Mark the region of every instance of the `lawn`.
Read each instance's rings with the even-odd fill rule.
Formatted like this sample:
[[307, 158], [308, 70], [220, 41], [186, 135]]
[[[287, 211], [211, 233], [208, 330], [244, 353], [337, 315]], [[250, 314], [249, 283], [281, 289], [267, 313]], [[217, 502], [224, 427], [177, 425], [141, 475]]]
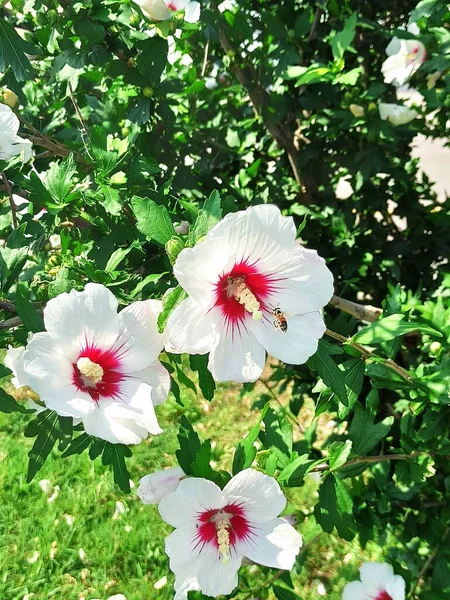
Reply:
[[[160, 520], [156, 506], [144, 506], [135, 494], [140, 476], [174, 464], [174, 452], [177, 446], [177, 424], [181, 415], [187, 412], [200, 436], [213, 438], [214, 460], [222, 467], [230, 468], [234, 444], [257, 419], [259, 410], [251, 407], [265, 391], [261, 383], [251, 393], [243, 394], [240, 386], [221, 386], [211, 404], [196, 398], [191, 390], [184, 393], [182, 408], [172, 396], [158, 411], [159, 420], [164, 429], [164, 434], [149, 439], [134, 449], [134, 456], [128, 463], [134, 486], [131, 495], [125, 495], [113, 484], [112, 473], [98, 461], [92, 463], [86, 455], [75, 455], [63, 460], [54, 454], [31, 484], [26, 483], [27, 454], [32, 442], [23, 437], [23, 428], [29, 418], [18, 414], [0, 415], [0, 491], [0, 533], [2, 541], [0, 552], [0, 600], [46, 600], [51, 598], [69, 600], [104, 600], [120, 592], [129, 600], [171, 599], [173, 579], [164, 550], [164, 538], [171, 528]], [[294, 492], [288, 490], [288, 513], [294, 513], [307, 547], [301, 558], [302, 566], [292, 573], [292, 579], [302, 600], [316, 600], [326, 595], [327, 600], [339, 600], [346, 581], [357, 577], [357, 568], [362, 560], [380, 558], [380, 550], [369, 545], [363, 553], [357, 541], [346, 542], [322, 532], [311, 513], [317, 498], [316, 481], [308, 477], [304, 486]], [[253, 565], [241, 570], [242, 577], [238, 599], [268, 596], [264, 589], [256, 590], [276, 572]], [[312, 420], [312, 406], [300, 414], [302, 420]], [[221, 439], [214, 440], [216, 423], [221, 423]], [[276, 405], [282, 410], [286, 399], [285, 394]]]

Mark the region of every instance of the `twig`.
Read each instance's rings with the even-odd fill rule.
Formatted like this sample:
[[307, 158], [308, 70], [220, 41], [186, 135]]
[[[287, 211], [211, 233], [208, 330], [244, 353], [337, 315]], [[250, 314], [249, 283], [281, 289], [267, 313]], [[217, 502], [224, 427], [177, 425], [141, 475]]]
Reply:
[[13, 314], [17, 314], [15, 313], [17, 312], [13, 303], [7, 300], [3, 300], [5, 299], [1, 300], [0, 301], [0, 309], [2, 309]]
[[212, 0], [211, 7], [217, 12], [219, 39], [222, 47], [225, 53], [234, 56], [234, 63], [231, 69], [240, 83], [246, 88], [256, 114], [261, 117], [266, 128], [272, 137], [286, 153], [297, 185], [301, 188], [302, 192], [306, 194], [306, 190], [301, 180], [297, 165], [298, 152], [294, 144], [294, 136], [282, 122], [275, 122], [267, 115], [266, 108], [270, 100], [270, 96], [258, 81], [254, 67], [247, 60], [247, 65], [242, 67], [244, 60], [240, 54], [235, 48], [230, 40], [226, 31], [226, 24], [218, 8], [216, 0]]
[[[357, 464], [368, 463], [376, 463], [389, 461], [394, 460], [408, 460], [422, 455], [431, 456], [431, 454], [427, 452], [421, 452], [413, 452], [409, 455], [405, 454], [395, 454], [372, 456], [360, 457], [351, 460], [341, 466], [340, 468], [345, 468], [353, 466]], [[322, 465], [319, 465], [311, 470], [310, 472], [319, 472], [328, 471], [330, 467], [327, 463]]]
[[340, 342], [340, 343], [349, 345], [358, 351], [367, 359], [376, 359], [389, 368], [394, 371], [409, 383], [413, 383], [413, 377], [408, 371], [391, 359], [383, 359], [367, 348], [360, 344], [351, 341], [351, 339], [341, 335], [331, 330], [326, 329], [325, 334], [326, 335]]
[[2, 177], [6, 192], [8, 195], [10, 207], [11, 207], [12, 219], [13, 229], [17, 229], [18, 225], [16, 213], [16, 206], [13, 199], [11, 187], [8, 179], [5, 173], [6, 172], [2, 172]]
[[310, 33], [307, 39], [306, 43], [309, 43], [315, 39], [317, 35], [317, 28], [320, 22], [321, 17], [322, 13], [322, 9], [321, 8], [317, 8], [314, 18]]
[[19, 326], [21, 323], [21, 321], [20, 317], [16, 317], [0, 322], [0, 330], [6, 330], [15, 327]]
[[209, 38], [206, 42], [205, 47], [203, 61], [201, 72], [201, 77], [205, 77], [207, 67], [209, 54], [210, 41]]
[[335, 308], [350, 314], [359, 320], [370, 322], [374, 322], [378, 319], [382, 312], [382, 309], [371, 305], [364, 305], [347, 300], [338, 296], [334, 295], [328, 304]]
[[90, 156], [89, 148], [85, 141], [84, 136], [85, 136], [90, 145], [90, 138], [86, 123], [82, 115], [78, 105], [70, 82], [68, 82], [68, 87], [71, 100], [78, 118], [80, 122], [82, 127], [81, 134], [82, 141], [88, 156], [92, 159], [91, 154]]
[[415, 592], [420, 582], [424, 575], [431, 565], [437, 556], [440, 548], [444, 543], [446, 539], [450, 532], [450, 527], [448, 527], [444, 532], [442, 537], [439, 543], [431, 554], [425, 562], [423, 566], [418, 575], [417, 579], [415, 583], [411, 589], [408, 596], [412, 600], [415, 596]]

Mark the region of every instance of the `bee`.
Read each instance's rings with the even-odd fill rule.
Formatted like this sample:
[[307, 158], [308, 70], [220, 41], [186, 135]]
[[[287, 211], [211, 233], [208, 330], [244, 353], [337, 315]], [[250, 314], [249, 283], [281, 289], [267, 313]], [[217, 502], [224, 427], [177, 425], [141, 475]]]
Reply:
[[275, 307], [273, 307], [272, 311], [272, 315], [274, 319], [273, 323], [274, 327], [284, 333], [286, 332], [288, 327], [287, 320], [284, 314], [281, 310], [278, 305]]

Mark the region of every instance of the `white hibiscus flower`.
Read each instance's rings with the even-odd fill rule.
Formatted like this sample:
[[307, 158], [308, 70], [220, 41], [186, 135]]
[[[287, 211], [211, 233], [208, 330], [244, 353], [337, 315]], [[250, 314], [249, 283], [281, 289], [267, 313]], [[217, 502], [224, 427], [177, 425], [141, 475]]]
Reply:
[[[46, 408], [33, 400], [33, 396], [37, 400], [37, 395], [31, 389], [28, 375], [25, 371], [24, 366], [23, 357], [25, 350], [25, 346], [17, 347], [9, 346], [3, 361], [4, 365], [12, 371], [13, 376], [11, 380], [12, 385], [19, 391], [24, 392], [19, 396], [27, 399], [28, 407], [33, 410], [38, 414], [46, 410]], [[29, 341], [32, 338], [30, 334]]]
[[154, 21], [164, 21], [170, 19], [173, 12], [184, 11], [184, 20], [190, 23], [194, 23], [198, 21], [200, 17], [200, 3], [195, 0], [134, 0], [140, 7], [143, 13], [150, 19]]
[[[426, 50], [424, 44], [418, 40], [410, 39], [401, 39], [397, 37], [393, 37], [386, 49], [387, 58], [382, 65], [382, 71], [385, 83], [392, 83], [397, 87], [402, 85], [416, 72], [426, 59]], [[421, 32], [415, 23], [411, 23], [406, 29], [415, 36]]]
[[362, 565], [360, 569], [360, 577], [361, 581], [354, 581], [346, 585], [343, 591], [342, 600], [405, 600], [405, 581], [401, 576], [395, 575], [391, 566], [386, 563], [369, 562]]
[[46, 331], [34, 334], [23, 356], [24, 366], [31, 388], [38, 393], [45, 405], [59, 414], [81, 419], [87, 433], [112, 443], [137, 444], [149, 434], [157, 434], [161, 432], [153, 406], [165, 402], [170, 386], [170, 376], [157, 359], [163, 345], [163, 338], [157, 328], [157, 316], [161, 309], [161, 303], [154, 300], [135, 302], [117, 314], [117, 300], [105, 286], [89, 283], [83, 292], [74, 291], [64, 293], [49, 301], [43, 312]]
[[202, 354], [210, 352], [208, 367], [216, 381], [231, 380], [245, 382], [257, 380], [264, 369], [266, 352], [288, 364], [302, 364], [317, 350], [318, 340], [324, 335], [325, 327], [320, 309], [327, 304], [333, 293], [333, 278], [324, 261], [315, 251], [306, 249], [295, 242], [296, 230], [293, 219], [282, 216], [279, 209], [273, 205], [261, 205], [228, 215], [207, 234], [195, 247], [182, 250], [174, 265], [174, 272], [181, 285], [189, 295], [173, 312], [168, 320], [166, 350], [179, 353]]
[[157, 504], [167, 495], [175, 491], [179, 483], [181, 478], [185, 476], [184, 471], [178, 466], [149, 474], [140, 479], [139, 486], [136, 493], [144, 504]]
[[17, 135], [20, 124], [19, 120], [10, 107], [4, 104], [0, 104], [0, 159], [7, 161], [11, 159], [15, 156], [23, 152], [24, 161], [27, 162], [31, 159], [32, 153], [32, 145], [31, 141], [22, 138]]
[[408, 123], [413, 120], [419, 116], [418, 112], [405, 106], [391, 103], [379, 103], [379, 110], [380, 118], [389, 122], [395, 126], [403, 125]]
[[176, 529], [166, 539], [166, 552], [170, 559], [170, 567], [176, 577], [175, 586], [176, 600], [186, 599], [189, 590], [199, 590], [209, 596], [231, 593], [238, 583], [238, 570], [244, 557], [263, 565], [279, 569], [291, 570], [303, 542], [300, 534], [290, 525], [278, 517], [286, 505], [286, 500], [276, 480], [253, 469], [246, 469], [232, 478], [222, 491], [214, 482], [201, 478], [190, 478], [182, 480], [175, 491], [164, 498], [159, 505], [159, 511], [163, 519]]

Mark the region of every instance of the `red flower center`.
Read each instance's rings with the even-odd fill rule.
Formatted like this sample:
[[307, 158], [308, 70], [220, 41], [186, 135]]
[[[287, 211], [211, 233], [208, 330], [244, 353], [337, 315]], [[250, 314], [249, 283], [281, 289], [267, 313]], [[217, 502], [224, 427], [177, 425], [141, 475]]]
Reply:
[[201, 545], [200, 550], [206, 543], [211, 543], [217, 548], [219, 548], [220, 542], [220, 531], [226, 528], [229, 539], [229, 546], [233, 547], [237, 540], [243, 540], [251, 534], [251, 527], [245, 517], [243, 509], [238, 505], [234, 505], [230, 504], [221, 509], [212, 509], [200, 514], [198, 519], [197, 528], [197, 537], [198, 545]]
[[246, 316], [252, 317], [250, 313], [245, 306], [245, 296], [249, 297], [253, 296], [256, 301], [260, 303], [260, 311], [267, 308], [266, 302], [270, 294], [276, 290], [275, 282], [278, 280], [270, 275], [262, 274], [257, 267], [257, 262], [251, 264], [247, 258], [234, 265], [230, 271], [221, 275], [216, 285], [216, 299], [215, 306], [220, 307], [222, 313], [228, 325], [235, 326], [244, 320]]
[[167, 7], [171, 10], [175, 12], [178, 10], [175, 4], [176, 3], [171, 2], [167, 4]]
[[393, 600], [391, 596], [385, 590], [381, 590], [375, 598], [374, 600]]
[[[120, 370], [120, 362], [116, 353], [109, 350], [102, 350], [96, 347], [87, 345], [79, 354], [78, 358], [72, 365], [72, 381], [77, 389], [89, 394], [94, 401], [98, 401], [102, 398], [111, 398], [117, 396], [120, 390], [120, 382], [126, 377]], [[83, 360], [81, 359], [86, 359], [89, 369], [82, 366]], [[89, 374], [92, 372], [95, 376]]]

